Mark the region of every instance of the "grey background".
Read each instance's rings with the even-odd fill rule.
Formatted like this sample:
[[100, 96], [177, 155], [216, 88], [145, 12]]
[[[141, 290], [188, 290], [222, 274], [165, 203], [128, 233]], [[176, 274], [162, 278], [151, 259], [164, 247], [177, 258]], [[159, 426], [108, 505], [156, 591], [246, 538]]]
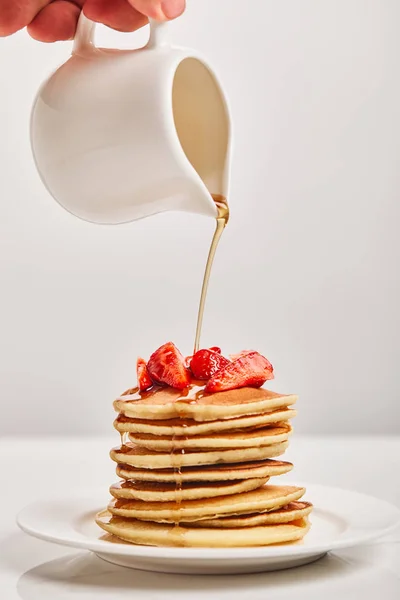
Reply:
[[[396, 0], [248, 0], [193, 0], [185, 17], [171, 25], [170, 36], [175, 43], [200, 49], [220, 74], [231, 103], [235, 132], [235, 145], [230, 203], [233, 215], [218, 254], [210, 290], [203, 334], [204, 345], [221, 345], [226, 353], [254, 347], [267, 355], [277, 370], [273, 389], [300, 394], [296, 431], [320, 433], [399, 433], [399, 276], [400, 36], [400, 3]], [[40, 182], [32, 162], [28, 138], [29, 111], [37, 87], [49, 72], [68, 57], [70, 44], [40, 45], [22, 32], [0, 42], [0, 285], [0, 396], [3, 409], [0, 433], [53, 433], [112, 432], [112, 398], [135, 383], [135, 356], [146, 356], [165, 340], [173, 339], [186, 354], [191, 352], [200, 284], [213, 223], [201, 217], [170, 213], [118, 228], [97, 227], [74, 219], [53, 202]], [[98, 37], [100, 44], [125, 47], [143, 43], [147, 34], [126, 35], [100, 29]]]

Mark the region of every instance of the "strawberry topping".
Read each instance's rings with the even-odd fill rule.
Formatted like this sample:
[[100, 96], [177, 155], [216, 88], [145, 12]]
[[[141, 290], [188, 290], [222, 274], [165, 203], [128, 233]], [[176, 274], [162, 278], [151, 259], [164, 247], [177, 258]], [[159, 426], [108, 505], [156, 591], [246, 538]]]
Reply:
[[[185, 357], [185, 363], [186, 367], [190, 369], [191, 367], [191, 362], [193, 358], [193, 354], [189, 356]], [[221, 348], [217, 347], [218, 346], [214, 346], [207, 349], [207, 351], [211, 351], [216, 353], [221, 354]], [[195, 354], [198, 354], [198, 352], [203, 352], [203, 350], [199, 351]], [[205, 379], [209, 378], [207, 377], [203, 378]], [[203, 379], [202, 376], [201, 379]]]
[[267, 359], [257, 352], [253, 351], [246, 354], [229, 363], [214, 374], [208, 382], [205, 388], [205, 392], [214, 393], [244, 387], [260, 387], [268, 380], [273, 378], [273, 368], [271, 364]]
[[192, 358], [190, 364], [191, 371], [196, 379], [208, 380], [218, 371], [230, 363], [230, 361], [223, 356], [222, 356], [220, 348], [212, 347], [214, 348], [199, 350]]
[[185, 389], [191, 382], [190, 374], [185, 364], [185, 359], [177, 348], [171, 341], [162, 346], [152, 354], [148, 362], [147, 367], [151, 378], [158, 383], [163, 383], [171, 387], [178, 389]]
[[253, 350], [244, 350], [237, 354], [231, 355], [231, 361], [223, 356], [220, 348], [215, 346], [197, 351], [193, 356], [184, 357], [172, 342], [168, 342], [156, 350], [151, 356], [147, 364], [143, 358], [138, 358], [137, 365], [138, 386], [140, 391], [150, 390], [154, 384], [165, 385], [181, 390], [186, 388], [192, 383], [192, 376], [198, 380], [203, 380], [207, 382], [204, 389], [205, 393], [213, 393], [245, 387], [261, 387], [266, 381], [274, 378], [272, 365], [264, 356]]
[[137, 358], [137, 372], [138, 386], [140, 391], [144, 391], [147, 390], [153, 386], [153, 382], [150, 376], [147, 366], [146, 361], [142, 358]]

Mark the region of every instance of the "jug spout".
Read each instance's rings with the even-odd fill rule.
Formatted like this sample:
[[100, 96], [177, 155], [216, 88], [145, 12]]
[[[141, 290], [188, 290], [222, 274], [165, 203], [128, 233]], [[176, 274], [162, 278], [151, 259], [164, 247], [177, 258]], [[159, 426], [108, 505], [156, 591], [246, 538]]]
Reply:
[[213, 195], [223, 196], [226, 200], [228, 196], [229, 173], [230, 167], [231, 127], [227, 103], [219, 82], [211, 69], [207, 66], [205, 62], [194, 57], [188, 57], [181, 61], [176, 70], [174, 76], [172, 92], [172, 104], [174, 123], [178, 139], [182, 149], [189, 163], [203, 183], [204, 187], [197, 182], [197, 191], [205, 203], [204, 195]]

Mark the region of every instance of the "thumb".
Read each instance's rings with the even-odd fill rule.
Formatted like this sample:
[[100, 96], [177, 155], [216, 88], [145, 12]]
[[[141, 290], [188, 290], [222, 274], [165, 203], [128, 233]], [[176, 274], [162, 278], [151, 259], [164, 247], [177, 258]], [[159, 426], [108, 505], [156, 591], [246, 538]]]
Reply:
[[186, 5], [186, 0], [128, 0], [129, 3], [138, 11], [148, 17], [159, 20], [168, 20], [173, 19], [179, 16], [184, 12]]

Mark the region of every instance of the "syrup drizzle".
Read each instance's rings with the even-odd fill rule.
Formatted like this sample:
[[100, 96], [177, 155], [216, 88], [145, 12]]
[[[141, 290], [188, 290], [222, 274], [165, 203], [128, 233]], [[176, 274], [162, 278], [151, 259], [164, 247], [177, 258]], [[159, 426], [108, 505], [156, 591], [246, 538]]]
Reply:
[[213, 194], [212, 197], [218, 209], [218, 215], [216, 221], [216, 228], [212, 240], [207, 260], [203, 281], [201, 292], [198, 314], [194, 347], [194, 353], [198, 351], [200, 347], [200, 342], [204, 311], [209, 283], [210, 276], [216, 251], [221, 237], [225, 227], [227, 225], [229, 218], [229, 208], [225, 197], [221, 195]]
[[[171, 396], [170, 401], [172, 403], [179, 402], [179, 404], [194, 404], [205, 395], [204, 388], [205, 382], [202, 380], [195, 380], [193, 379], [189, 386], [188, 386], [182, 390], [177, 390], [156, 384], [148, 390], [144, 391], [140, 391], [137, 387], [132, 389], [129, 395], [125, 394], [117, 398], [118, 402], [130, 403], [139, 400], [145, 400], [152, 397], [156, 393], [161, 391], [167, 393]], [[120, 413], [121, 417], [133, 418], [137, 418], [133, 408], [130, 410], [124, 410], [124, 413]]]
[[182, 448], [177, 448], [176, 443], [177, 437], [175, 431], [173, 431], [171, 457], [171, 461], [173, 468], [175, 483], [175, 502], [177, 510], [177, 517], [174, 523], [174, 527], [169, 531], [169, 535], [173, 536], [178, 545], [183, 545], [184, 532], [180, 526], [181, 518], [182, 490], [182, 461], [181, 457], [185, 454], [185, 450]]

